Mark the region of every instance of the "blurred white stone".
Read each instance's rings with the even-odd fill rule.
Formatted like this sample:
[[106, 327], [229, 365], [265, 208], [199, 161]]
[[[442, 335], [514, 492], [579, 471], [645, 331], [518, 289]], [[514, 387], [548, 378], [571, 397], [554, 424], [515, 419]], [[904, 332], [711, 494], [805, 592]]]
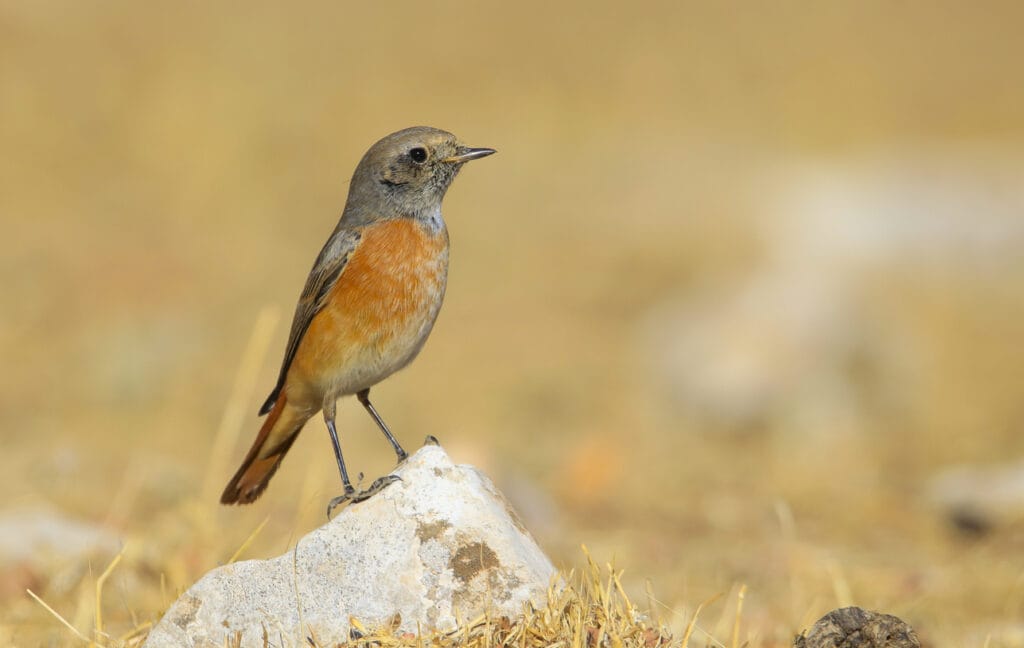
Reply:
[[945, 470], [930, 481], [927, 493], [932, 503], [942, 508], [952, 521], [963, 528], [981, 532], [992, 525], [1013, 523], [1024, 519], [1024, 461], [1015, 463], [991, 466], [962, 466]]
[[454, 629], [458, 612], [467, 621], [489, 608], [495, 615], [519, 616], [527, 599], [542, 603], [555, 569], [490, 481], [473, 467], [453, 464], [441, 447], [427, 445], [394, 472], [402, 479], [366, 501], [346, 507], [330, 522], [300, 539], [294, 550], [271, 560], [252, 560], [219, 567], [205, 576], [176, 601], [148, 637], [145, 647], [219, 647], [240, 632], [243, 647], [264, 646], [264, 631], [274, 646], [305, 646], [312, 636], [320, 646], [349, 641], [350, 616], [369, 628], [394, 622], [404, 632]]
[[26, 507], [0, 513], [0, 597], [16, 592], [22, 596], [25, 587], [34, 582], [45, 583], [46, 591], [55, 595], [64, 594], [74, 590], [88, 573], [91, 566], [106, 564], [121, 548], [121, 541], [113, 530], [96, 524], [72, 519], [60, 512], [47, 507], [37, 508]]
[[924, 269], [933, 268], [983, 272], [1024, 258], [1024, 159], [983, 150], [923, 151], [917, 155], [864, 157], [835, 162], [816, 160], [782, 166], [765, 175], [764, 185], [757, 190], [762, 208], [758, 225], [773, 265], [798, 267], [840, 279], [872, 270], [889, 268]]
[[760, 184], [750, 189], [759, 213], [751, 224], [764, 252], [763, 262], [747, 276], [729, 283], [713, 284], [694, 294], [681, 295], [650, 311], [641, 332], [655, 371], [674, 403], [688, 412], [701, 415], [725, 427], [745, 427], [783, 418], [788, 429], [859, 429], [862, 406], [856, 385], [851, 380], [851, 366], [870, 367], [892, 400], [897, 403], [928, 365], [917, 353], [913, 334], [876, 315], [865, 304], [865, 290], [895, 272], [936, 283], [951, 275], [985, 280], [1024, 262], [1024, 159], [1003, 157], [982, 150], [924, 154], [917, 157], [870, 157], [844, 162], [817, 160], [781, 165], [762, 174]]
[[98, 553], [113, 556], [120, 548], [120, 542], [116, 534], [110, 530], [99, 526], [71, 519], [58, 512], [45, 508], [27, 508], [3, 512], [0, 516], [0, 566], [16, 562], [37, 565], [49, 565], [55, 560], [72, 560]]

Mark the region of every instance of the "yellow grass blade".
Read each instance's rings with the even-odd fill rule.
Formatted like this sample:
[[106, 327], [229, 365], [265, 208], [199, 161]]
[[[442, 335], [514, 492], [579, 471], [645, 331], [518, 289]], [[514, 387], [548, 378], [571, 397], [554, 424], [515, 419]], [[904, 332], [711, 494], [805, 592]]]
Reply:
[[[102, 606], [103, 588], [107, 579], [121, 560], [127, 548], [127, 543], [122, 548], [120, 552], [116, 555], [97, 579], [95, 586], [95, 617], [94, 636], [97, 637], [101, 636], [103, 631], [102, 610]], [[95, 645], [93, 641], [89, 645]]]
[[702, 609], [718, 600], [721, 596], [721, 594], [716, 594], [698, 605], [693, 614], [684, 632], [683, 640], [680, 644], [681, 648], [687, 648], [689, 640], [696, 626], [698, 617]]
[[202, 492], [203, 502], [216, 503], [222, 481], [226, 479], [228, 458], [238, 438], [244, 419], [246, 409], [251, 401], [260, 368], [267, 351], [279, 318], [279, 310], [275, 307], [267, 306], [261, 310], [254, 325], [240, 363], [231, 393], [228, 399], [210, 451], [204, 486]]
[[736, 611], [732, 633], [731, 642], [731, 648], [739, 648], [739, 634], [742, 611], [747, 586], [744, 584], [740, 586], [737, 596], [737, 602]]
[[30, 589], [26, 589], [26, 592], [38, 603], [73, 633], [73, 634], [84, 642], [89, 643], [89, 639], [63, 617], [52, 608]]
[[251, 544], [257, 536], [263, 529], [269, 521], [269, 516], [267, 516], [250, 534], [242, 544], [238, 548], [227, 561], [228, 564], [235, 562], [238, 558]]

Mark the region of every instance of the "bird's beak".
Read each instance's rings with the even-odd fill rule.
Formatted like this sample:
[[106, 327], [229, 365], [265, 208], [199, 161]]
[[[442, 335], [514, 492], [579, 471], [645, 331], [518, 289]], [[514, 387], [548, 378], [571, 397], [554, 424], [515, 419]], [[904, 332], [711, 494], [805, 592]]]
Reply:
[[496, 150], [488, 148], [473, 148], [461, 146], [457, 148], [457, 154], [441, 160], [447, 163], [463, 163], [488, 156], [496, 153]]

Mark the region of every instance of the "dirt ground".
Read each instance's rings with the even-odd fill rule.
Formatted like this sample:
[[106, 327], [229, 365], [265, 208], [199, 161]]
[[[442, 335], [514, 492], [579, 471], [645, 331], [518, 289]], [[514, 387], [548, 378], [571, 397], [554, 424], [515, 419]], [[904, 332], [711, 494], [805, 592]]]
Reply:
[[[932, 646], [1024, 645], [1024, 491], [1012, 487], [1024, 453], [1024, 94], [1020, 4], [917, 2], [796, 3], [424, 3], [414, 5], [0, 2], [0, 212], [5, 236], [0, 262], [1, 519], [27, 510], [78, 522], [113, 539], [93, 551], [0, 551], [0, 645], [69, 645], [80, 640], [24, 590], [29, 589], [86, 637], [96, 627], [96, 580], [120, 549], [122, 558], [102, 584], [102, 630], [111, 646], [152, 620], [203, 572], [230, 559], [275, 556], [320, 522], [339, 481], [321, 424], [309, 424], [261, 501], [246, 508], [220, 508], [216, 499], [258, 428], [257, 407], [273, 385], [295, 299], [314, 258], [341, 211], [353, 167], [370, 143], [399, 127], [428, 123], [500, 152], [461, 173], [444, 204], [453, 246], [448, 295], [434, 334], [414, 365], [374, 390], [376, 405], [408, 448], [435, 434], [456, 461], [478, 465], [495, 479], [556, 563], [568, 569], [586, 563], [580, 547], [624, 570], [622, 585], [680, 635], [697, 605], [711, 598], [690, 645], [728, 643], [740, 588], [746, 585], [739, 639], [753, 646], [781, 646], [831, 608], [854, 604], [899, 615]], [[393, 455], [356, 402], [339, 406], [339, 425], [350, 466], [370, 479], [389, 470]]]

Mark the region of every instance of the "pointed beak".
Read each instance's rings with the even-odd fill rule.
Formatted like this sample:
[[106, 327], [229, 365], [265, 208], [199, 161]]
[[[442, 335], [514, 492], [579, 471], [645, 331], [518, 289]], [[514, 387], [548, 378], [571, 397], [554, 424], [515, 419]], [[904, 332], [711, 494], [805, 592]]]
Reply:
[[496, 153], [496, 150], [488, 148], [473, 148], [460, 146], [457, 150], [456, 155], [442, 159], [443, 162], [450, 163], [463, 163], [488, 156]]

